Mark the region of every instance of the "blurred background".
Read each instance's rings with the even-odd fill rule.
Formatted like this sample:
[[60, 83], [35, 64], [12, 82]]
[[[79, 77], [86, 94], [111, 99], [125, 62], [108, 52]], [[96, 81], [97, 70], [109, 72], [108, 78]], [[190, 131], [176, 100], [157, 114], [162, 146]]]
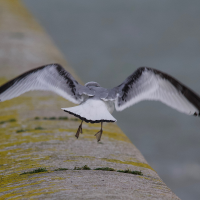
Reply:
[[[121, 83], [128, 76], [140, 66], [146, 66], [155, 68], [165, 72], [173, 76], [200, 94], [200, 0], [188, 0], [153, 0], [149, 1], [139, 0], [83, 0], [22, 0], [27, 7], [50, 35], [63, 53], [69, 64], [84, 82], [93, 81], [97, 81], [102, 87], [111, 88]], [[118, 120], [117, 124], [137, 147], [142, 153], [151, 166], [157, 171], [159, 175], [167, 185], [177, 195], [183, 200], [193, 200], [199, 199], [200, 195], [200, 118], [186, 115], [176, 111], [159, 102], [149, 102], [145, 101], [134, 106], [119, 113], [115, 112], [114, 115]]]

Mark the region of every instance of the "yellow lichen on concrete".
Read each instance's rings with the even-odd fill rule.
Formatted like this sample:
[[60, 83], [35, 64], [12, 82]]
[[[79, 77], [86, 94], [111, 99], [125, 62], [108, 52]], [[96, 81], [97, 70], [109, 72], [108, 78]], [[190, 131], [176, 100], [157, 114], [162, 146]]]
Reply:
[[[48, 187], [42, 188], [34, 187], [36, 188], [32, 187], [34, 188], [23, 189], [19, 188], [21, 190], [17, 191], [16, 191], [9, 193], [6, 194], [1, 196], [1, 198], [5, 199], [9, 199], [12, 198], [12, 200], [21, 200], [22, 198], [25, 199], [31, 199], [35, 197], [35, 198], [41, 195], [45, 195], [57, 192], [59, 190], [53, 189], [52, 191], [52, 187]], [[43, 181], [39, 181], [35, 183], [31, 185], [30, 183], [29, 186], [32, 186], [40, 184]]]
[[8, 81], [8, 79], [4, 77], [0, 77], [0, 85], [2, 85]]
[[[108, 123], [104, 123], [102, 141], [98, 144], [94, 135], [100, 129], [100, 124], [83, 124], [83, 132], [77, 140], [74, 136], [81, 120], [75, 122], [74, 117], [62, 111], [61, 107], [70, 107], [74, 105], [63, 98], [49, 92], [29, 92], [11, 100], [0, 102], [0, 136], [1, 140], [0, 145], [0, 199], [66, 199], [66, 195], [68, 199], [85, 199], [94, 198], [109, 199], [110, 196], [125, 199], [132, 197], [143, 199], [153, 193], [157, 200], [161, 197], [165, 199], [178, 199], [171, 191], [167, 191], [165, 195], [166, 187], [163, 182], [158, 181], [159, 178], [155, 171], [149, 166], [141, 154], [119, 128], [116, 124]], [[33, 68], [52, 62], [67, 65], [61, 54], [49, 38], [24, 7], [19, 0], [0, 0], [0, 44], [2, 50], [0, 56], [0, 85], [20, 74]], [[100, 167], [111, 167], [117, 170], [131, 168], [131, 170], [141, 170], [145, 178], [131, 174], [93, 170], [73, 170], [75, 166], [82, 167], [86, 165], [93, 169]], [[81, 80], [76, 75], [71, 68], [67, 67], [66, 70], [70, 72], [77, 80]], [[38, 168], [46, 168], [45, 172], [38, 173]], [[72, 170], [59, 171], [58, 168], [70, 169]], [[59, 120], [59, 117], [67, 117], [66, 120]]]
[[102, 160], [104, 160], [108, 162], [118, 163], [122, 164], [133, 165], [139, 167], [147, 168], [153, 170], [154, 172], [154, 169], [152, 167], [145, 163], [134, 162], [130, 161], [124, 161], [113, 159], [102, 158]]
[[[16, 25], [20, 26], [21, 23], [17, 23], [19, 22], [21, 21], [21, 22], [25, 20], [30, 23], [27, 23], [27, 29], [41, 32], [41, 28], [35, 21], [32, 17], [32, 16], [23, 6], [19, 0], [0, 0], [1, 8], [1, 10], [6, 12], [9, 13], [11, 19], [10, 20], [8, 19], [7, 23], [11, 22], [12, 24], [12, 20], [15, 20], [17, 24]], [[5, 25], [7, 27], [8, 24], [7, 24], [0, 23], [0, 28], [3, 29]], [[12, 19], [16, 16], [18, 16], [18, 19]], [[12, 29], [13, 29], [13, 27], [9, 27]], [[21, 18], [22, 20], [20, 20]], [[1, 19], [0, 21], [1, 23]], [[32, 23], [33, 22], [35, 23]]]
[[[41, 178], [37, 177], [33, 177], [31, 178], [27, 175], [22, 175], [14, 173], [15, 174], [8, 175], [5, 177], [1, 177], [1, 180], [3, 180], [1, 185], [0, 192], [4, 192], [17, 189], [20, 188], [26, 187], [31, 185], [31, 186], [39, 184], [45, 181], [43, 180], [37, 180]], [[28, 177], [29, 181], [29, 183], [25, 183]]]
[[131, 142], [124, 133], [121, 133], [119, 132], [117, 126], [116, 129], [113, 129], [113, 132], [103, 131], [103, 135], [107, 137], [112, 139], [126, 142], [130, 142], [131, 144]]

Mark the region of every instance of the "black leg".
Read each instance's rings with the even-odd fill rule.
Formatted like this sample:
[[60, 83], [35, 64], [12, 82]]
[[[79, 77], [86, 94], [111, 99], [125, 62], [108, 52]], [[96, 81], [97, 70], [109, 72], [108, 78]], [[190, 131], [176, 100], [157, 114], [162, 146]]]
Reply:
[[103, 124], [103, 122], [101, 122], [101, 127], [100, 131], [95, 134], [97, 141], [98, 143], [101, 139], [101, 137], [103, 132], [102, 128]]
[[81, 128], [80, 133], [82, 134], [83, 133], [82, 128], [82, 124], [83, 120], [81, 123]]
[[82, 125], [83, 121], [82, 120], [81, 124], [80, 124], [78, 129], [75, 135], [76, 138], [78, 139], [80, 133], [82, 133]]

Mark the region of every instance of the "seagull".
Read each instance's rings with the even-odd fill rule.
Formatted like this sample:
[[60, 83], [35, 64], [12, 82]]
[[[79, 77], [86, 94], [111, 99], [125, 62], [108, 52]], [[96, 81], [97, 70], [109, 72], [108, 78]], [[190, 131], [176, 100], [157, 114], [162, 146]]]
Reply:
[[130, 106], [144, 100], [152, 100], [159, 101], [181, 112], [189, 115], [200, 116], [200, 98], [197, 94], [174, 78], [167, 74], [155, 69], [147, 67], [141, 67], [139, 68], [129, 76], [119, 85], [111, 89], [102, 88], [97, 82], [90, 81], [83, 86], [76, 81], [71, 74], [64, 69], [60, 64], [49, 64], [31, 70], [22, 74], [6, 83], [0, 87], [0, 101], [8, 100], [21, 95], [26, 92], [34, 90], [45, 90], [54, 92], [72, 102], [79, 105], [74, 107], [62, 108], [61, 109], [70, 114], [81, 119], [81, 123], [75, 135], [78, 139], [80, 133], [82, 133], [82, 125], [83, 121], [87, 123], [101, 123], [101, 129], [95, 135], [98, 142], [100, 142], [103, 131], [102, 127], [104, 122], [115, 122], [117, 121], [111, 114], [114, 110], [121, 111]]

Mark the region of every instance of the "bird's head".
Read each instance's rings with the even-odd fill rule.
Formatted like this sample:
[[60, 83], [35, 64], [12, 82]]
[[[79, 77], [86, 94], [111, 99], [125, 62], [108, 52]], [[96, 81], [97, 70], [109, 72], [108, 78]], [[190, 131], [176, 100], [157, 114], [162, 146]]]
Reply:
[[91, 81], [91, 82], [86, 83], [85, 86], [88, 87], [100, 87], [100, 85], [96, 82]]

